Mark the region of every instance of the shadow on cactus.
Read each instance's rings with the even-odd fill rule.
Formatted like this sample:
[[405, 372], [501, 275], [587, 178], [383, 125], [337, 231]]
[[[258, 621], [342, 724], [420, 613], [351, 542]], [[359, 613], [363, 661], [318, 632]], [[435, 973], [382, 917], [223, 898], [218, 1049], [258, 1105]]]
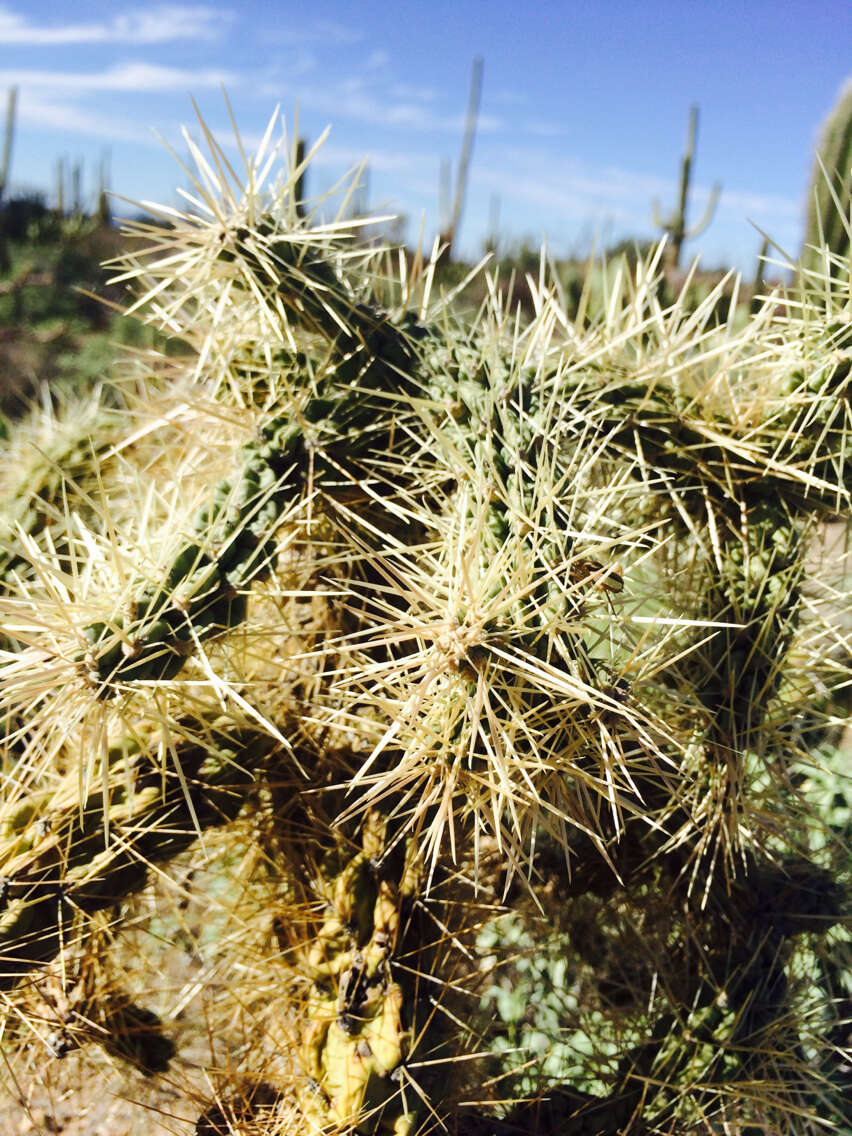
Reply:
[[840, 724], [849, 683], [848, 544], [850, 427], [848, 298], [836, 281], [761, 307], [746, 324], [720, 321], [713, 295], [697, 307], [656, 302], [660, 249], [615, 280], [599, 318], [571, 322], [541, 275], [528, 323], [509, 308], [496, 281], [473, 319], [441, 290], [437, 255], [395, 258], [355, 242], [364, 225], [300, 199], [305, 165], [273, 121], [241, 176], [202, 122], [208, 156], [186, 135], [199, 172], [186, 210], [127, 227], [130, 250], [115, 268], [139, 317], [185, 345], [180, 356], [141, 355], [86, 405], [34, 413], [14, 426], [2, 472], [0, 719], [4, 722], [0, 968], [9, 1043], [6, 1112], [40, 1110], [109, 1074], [124, 1099], [123, 1131], [149, 1131], [153, 1110], [174, 1116], [173, 1132], [286, 1133], [809, 1133], [848, 1123], [848, 827], [836, 822], [843, 750], [821, 743]]

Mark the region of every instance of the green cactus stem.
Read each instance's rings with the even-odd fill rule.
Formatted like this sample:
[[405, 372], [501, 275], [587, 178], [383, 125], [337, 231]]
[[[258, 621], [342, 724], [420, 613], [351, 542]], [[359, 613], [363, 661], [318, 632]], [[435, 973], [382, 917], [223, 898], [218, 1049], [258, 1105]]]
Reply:
[[846, 84], [822, 128], [807, 199], [807, 215], [802, 255], [802, 265], [812, 273], [821, 275], [827, 272], [830, 276], [848, 280], [850, 269], [850, 204], [852, 200], [852, 84]]
[[848, 442], [850, 375], [852, 334], [848, 320], [839, 317], [822, 328], [823, 361], [815, 367], [788, 365], [789, 385], [772, 408], [764, 431], [721, 418], [709, 423], [698, 407], [684, 407], [677, 393], [660, 385], [650, 391], [645, 383], [579, 371], [575, 377], [581, 413], [615, 454], [637, 456], [636, 472], [654, 471], [659, 484], [670, 486], [682, 504], [694, 510], [702, 510], [705, 491], [724, 510], [732, 482], [740, 493], [748, 492], [753, 500], [782, 498], [792, 516], [810, 516], [816, 511], [827, 518], [842, 510], [849, 499], [852, 471]]
[[3, 200], [8, 183], [15, 124], [18, 88], [14, 86], [9, 89], [8, 97], [3, 149], [2, 164], [0, 164], [0, 206]]

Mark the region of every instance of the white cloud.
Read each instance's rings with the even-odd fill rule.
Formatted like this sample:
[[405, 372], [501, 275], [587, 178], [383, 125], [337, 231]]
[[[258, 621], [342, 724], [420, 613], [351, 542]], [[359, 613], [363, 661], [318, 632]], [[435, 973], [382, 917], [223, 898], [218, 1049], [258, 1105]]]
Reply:
[[181, 94], [204, 89], [217, 89], [224, 85], [232, 89], [240, 87], [240, 78], [236, 73], [212, 69], [185, 69], [145, 63], [117, 65], [103, 72], [73, 72], [14, 70], [0, 71], [0, 87], [20, 86], [22, 91], [19, 103], [19, 115], [23, 125], [65, 131], [118, 142], [151, 143], [154, 139], [151, 128], [156, 121], [137, 112], [128, 113], [126, 105], [105, 95], [148, 95], [175, 91]]
[[146, 63], [120, 64], [102, 72], [74, 72], [22, 70], [0, 71], [0, 87], [16, 85], [22, 87], [26, 93], [31, 90], [56, 92], [71, 91], [79, 93], [113, 91], [145, 93], [160, 91], [187, 91], [201, 88], [238, 87], [241, 78], [234, 72], [217, 69], [185, 69]]
[[318, 57], [313, 51], [300, 47], [291, 50], [286, 61], [282, 60], [283, 53], [276, 53], [274, 62], [265, 63], [255, 68], [253, 84], [261, 94], [266, 94], [279, 91], [284, 84], [292, 84], [293, 80], [317, 70], [318, 66]]
[[373, 50], [362, 64], [365, 71], [381, 71], [387, 68], [390, 62], [390, 56], [385, 50]]
[[509, 146], [496, 155], [497, 160], [474, 169], [474, 177], [483, 184], [512, 196], [555, 207], [568, 200], [579, 201], [596, 214], [603, 210], [612, 211], [614, 207], [627, 208], [641, 201], [649, 209], [652, 196], [666, 196], [673, 184], [661, 178], [653, 178], [614, 168], [594, 168], [576, 160], [553, 152]]
[[567, 131], [566, 126], [535, 120], [527, 122], [527, 129], [531, 135], [545, 138], [556, 137], [562, 137], [566, 135]]
[[326, 46], [349, 46], [364, 40], [364, 32], [336, 21], [326, 20], [306, 21], [300, 12], [300, 17], [288, 25], [282, 21], [273, 26], [265, 27], [263, 31], [264, 40], [269, 43], [284, 43], [319, 47]]
[[390, 91], [391, 95], [395, 98], [414, 100], [418, 100], [422, 102], [434, 102], [436, 98], [437, 93], [433, 87], [414, 86], [406, 83], [396, 83], [391, 86]]
[[[452, 132], [460, 137], [465, 125], [465, 115], [461, 113], [443, 113], [436, 108], [427, 104], [431, 96], [431, 91], [413, 90], [408, 98], [395, 97], [396, 84], [392, 84], [386, 88], [360, 75], [336, 81], [324, 79], [321, 84], [290, 83], [285, 81], [265, 84], [259, 92], [279, 98], [292, 98], [305, 108], [313, 112], [328, 114], [331, 121], [337, 121], [343, 118], [352, 119], [374, 126], [404, 127], [408, 130], [446, 132]], [[477, 134], [497, 133], [503, 126], [503, 121], [495, 116], [481, 113], [477, 121]]]
[[67, 100], [44, 99], [28, 93], [26, 98], [21, 101], [20, 117], [24, 125], [48, 128], [116, 141], [126, 141], [136, 143], [157, 143], [152, 133], [128, 126], [126, 121], [120, 121], [102, 113], [77, 106]]
[[[474, 175], [483, 183], [521, 197], [517, 186], [524, 184], [525, 193], [541, 202], [555, 206], [569, 194], [597, 207], [593, 211], [619, 206], [632, 211], [644, 210], [650, 226], [651, 203], [656, 197], [663, 212], [676, 200], [678, 186], [673, 179], [650, 175], [614, 167], [596, 167], [553, 151], [518, 147], [504, 147], [483, 167], [474, 165]], [[785, 217], [797, 214], [800, 208], [799, 203], [781, 195], [759, 194], [741, 190], [726, 189], [723, 184], [718, 209], [741, 217], [746, 214]], [[707, 185], [691, 186], [690, 202], [695, 215], [707, 204], [711, 191]]]
[[429, 154], [420, 154], [408, 151], [402, 152], [373, 147], [360, 151], [353, 147], [342, 146], [329, 142], [319, 149], [314, 160], [314, 165], [327, 167], [354, 168], [365, 162], [371, 170], [376, 171], [410, 174], [414, 172], [435, 172], [435, 158]]
[[110, 43], [152, 44], [184, 39], [216, 39], [233, 18], [233, 14], [225, 9], [201, 5], [161, 5], [117, 14], [110, 19], [97, 22], [71, 22], [55, 25], [39, 24], [5, 6], [0, 7], [0, 42], [6, 45], [56, 46], [60, 45]]
[[734, 212], [738, 215], [758, 218], [766, 216], [798, 218], [802, 211], [802, 205], [800, 201], [772, 194], [761, 194], [744, 191], [726, 190], [723, 185], [718, 208]]

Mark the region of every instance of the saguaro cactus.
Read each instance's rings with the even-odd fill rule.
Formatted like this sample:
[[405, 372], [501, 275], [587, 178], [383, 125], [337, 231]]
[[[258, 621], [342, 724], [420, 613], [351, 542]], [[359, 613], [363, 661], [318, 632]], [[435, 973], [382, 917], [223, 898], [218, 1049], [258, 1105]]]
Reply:
[[[17, 87], [12, 86], [9, 90], [7, 108], [2, 159], [2, 165], [0, 165], [0, 207], [3, 206], [5, 193], [8, 182], [12, 150], [17, 102]], [[0, 216], [0, 271], [6, 272], [9, 268], [9, 255], [4, 217]]]
[[465, 123], [465, 129], [456, 178], [456, 185], [451, 210], [449, 204], [449, 192], [450, 170], [449, 163], [442, 163], [441, 174], [441, 221], [442, 229], [440, 239], [445, 248], [445, 257], [450, 258], [461, 220], [466, 193], [482, 89], [483, 59], [477, 56], [473, 59], [468, 105]]
[[8, 96], [2, 162], [0, 169], [0, 204], [2, 204], [8, 182], [12, 151], [17, 103], [17, 88], [13, 86], [9, 91]]
[[688, 239], [693, 239], [701, 234], [709, 225], [716, 207], [721, 190], [720, 183], [714, 183], [708, 202], [701, 220], [690, 228], [687, 222], [687, 215], [692, 169], [698, 125], [698, 106], [691, 106], [686, 147], [682, 160], [677, 208], [665, 219], [656, 200], [652, 206], [653, 224], [667, 234], [669, 241], [667, 248], [667, 261], [671, 267], [675, 268], [679, 266], [683, 242]]
[[[200, 210], [129, 226], [140, 244], [116, 269], [139, 293], [131, 309], [185, 343], [183, 355], [137, 359], [128, 378], [92, 404], [89, 457], [60, 413], [43, 421], [56, 446], [19, 423], [15, 454], [37, 435], [39, 460], [7, 462], [0, 607], [7, 641], [0, 660], [4, 803], [0, 815], [0, 979], [8, 1015], [10, 1091], [31, 1101], [57, 1085], [58, 1036], [79, 1045], [120, 1032], [85, 1059], [127, 1061], [152, 1083], [180, 1051], [179, 1022], [203, 999], [213, 1100], [195, 1100], [196, 1133], [564, 1133], [811, 1132], [848, 1121], [848, 869], [836, 790], [827, 825], [814, 804], [832, 780], [816, 751], [840, 720], [840, 692], [851, 683], [842, 570], [816, 553], [822, 521], [849, 523], [851, 326], [836, 289], [757, 311], [746, 329], [717, 322], [711, 297], [697, 312], [655, 303], [653, 260], [609, 299], [604, 322], [571, 325], [543, 284], [528, 326], [494, 300], [470, 326], [422, 279], [388, 277], [380, 252], [355, 246], [351, 219], [320, 225], [294, 208], [301, 169], [265, 190], [266, 148], [249, 161], [242, 185], [210, 134], [211, 158], [198, 153]], [[548, 987], [514, 1019], [507, 1003], [528, 955], [549, 962]], [[194, 970], [185, 982], [163, 983], [162, 952], [189, 937]], [[195, 929], [185, 911], [199, 887], [205, 914]]]

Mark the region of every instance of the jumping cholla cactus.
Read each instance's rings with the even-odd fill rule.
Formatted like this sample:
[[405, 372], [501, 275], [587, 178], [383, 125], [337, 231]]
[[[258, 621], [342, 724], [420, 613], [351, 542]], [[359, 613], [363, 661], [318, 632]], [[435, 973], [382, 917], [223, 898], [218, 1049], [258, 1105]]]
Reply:
[[[0, 953], [7, 1108], [59, 1122], [76, 1076], [94, 1117], [110, 1065], [130, 1099], [150, 1102], [144, 1131], [214, 1133], [562, 1133], [812, 1133], [849, 1124], [848, 790], [830, 764], [851, 678], [843, 529], [850, 510], [850, 304], [836, 287], [761, 308], [743, 331], [717, 324], [713, 295], [695, 312], [656, 303], [656, 258], [615, 282], [600, 318], [571, 324], [543, 275], [531, 284], [537, 315], [523, 324], [495, 284], [473, 318], [435, 285], [435, 264], [355, 245], [363, 221], [318, 222], [293, 199], [300, 168], [274, 182], [273, 123], [241, 179], [208, 131], [209, 157], [187, 136], [199, 172], [186, 208], [128, 228], [136, 243], [117, 271], [138, 290], [133, 309], [183, 350], [141, 355], [84, 402], [44, 408], [10, 427], [3, 468], [2, 597], [3, 800]], [[205, 1021], [209, 1053], [181, 1055], [181, 1021]], [[532, 1001], [513, 1010], [513, 986]]]

